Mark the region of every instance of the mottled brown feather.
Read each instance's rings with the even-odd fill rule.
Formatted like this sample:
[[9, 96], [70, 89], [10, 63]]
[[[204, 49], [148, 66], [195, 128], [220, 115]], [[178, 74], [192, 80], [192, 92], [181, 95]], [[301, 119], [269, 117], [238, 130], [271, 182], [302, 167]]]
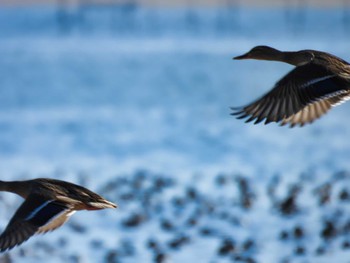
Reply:
[[265, 119], [265, 124], [272, 122], [276, 122], [282, 125], [288, 124], [292, 127], [297, 125], [301, 126], [312, 122], [328, 112], [330, 108], [337, 105], [350, 98], [350, 67], [347, 62], [333, 55], [323, 52], [312, 50], [304, 50], [296, 52], [283, 52], [264, 46], [259, 46], [254, 48], [246, 54], [236, 57], [236, 59], [247, 59], [245, 58], [282, 61], [297, 66], [275, 84], [274, 88], [263, 96], [255, 101], [243, 107], [233, 108], [232, 115], [236, 115], [238, 119], [247, 118], [246, 122], [255, 121], [254, 124], [259, 123]]
[[4, 231], [0, 236], [0, 252], [11, 249], [15, 246], [19, 245], [35, 234], [51, 231], [63, 225], [76, 210], [97, 210], [107, 208], [116, 208], [117, 206], [113, 203], [108, 201], [99, 195], [81, 186], [59, 180], [42, 178], [32, 180], [7, 182], [0, 181], [0, 191], [6, 191], [15, 193], [26, 199], [17, 210]]

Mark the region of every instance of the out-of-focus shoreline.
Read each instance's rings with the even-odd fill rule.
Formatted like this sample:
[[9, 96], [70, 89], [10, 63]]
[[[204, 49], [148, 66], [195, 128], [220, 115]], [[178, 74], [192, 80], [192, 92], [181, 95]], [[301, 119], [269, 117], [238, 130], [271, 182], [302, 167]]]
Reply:
[[267, 0], [263, 1], [259, 0], [247, 0], [243, 1], [233, 0], [175, 0], [171, 1], [155, 0], [84, 0], [15, 0], [0, 0], [0, 6], [20, 6], [43, 5], [55, 5], [60, 4], [76, 6], [76, 5], [85, 4], [110, 5], [127, 4], [135, 4], [143, 6], [175, 7], [188, 6], [201, 6], [205, 7], [216, 6], [231, 6], [229, 5], [238, 6], [265, 7], [307, 6], [316, 7], [339, 7], [350, 6], [350, 1], [340, 0], [335, 0], [331, 1], [327, 0], [283, 0], [285, 1], [277, 0]]

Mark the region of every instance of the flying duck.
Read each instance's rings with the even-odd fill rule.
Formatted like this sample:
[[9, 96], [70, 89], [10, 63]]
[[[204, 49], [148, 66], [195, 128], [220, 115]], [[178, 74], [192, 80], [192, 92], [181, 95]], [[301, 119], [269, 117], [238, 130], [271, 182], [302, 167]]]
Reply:
[[326, 113], [331, 108], [342, 103], [350, 98], [350, 64], [340, 58], [328, 53], [314, 50], [306, 50], [287, 52], [282, 51], [266, 46], [257, 46], [241, 56], [233, 57], [238, 60], [247, 59], [270, 60], [284, 62], [295, 66], [296, 67], [276, 83], [273, 89], [255, 101], [245, 106], [236, 108], [230, 108], [234, 111], [230, 115], [236, 115], [238, 119], [247, 118], [246, 122], [255, 121], [254, 125], [265, 120], [265, 124], [272, 122], [278, 123], [282, 126], [288, 124], [292, 127], [297, 125], [302, 126], [307, 123], [311, 123]]
[[75, 211], [82, 210], [98, 210], [108, 208], [116, 208], [117, 206], [113, 203], [108, 201], [99, 195], [81, 186], [60, 180], [41, 178], [37, 179], [22, 181], [0, 181], [0, 191], [5, 191], [17, 194], [24, 198], [25, 200], [15, 213], [2, 234], [0, 236], [0, 252], [3, 252], [21, 244], [35, 234], [44, 233], [54, 230], [64, 224]]

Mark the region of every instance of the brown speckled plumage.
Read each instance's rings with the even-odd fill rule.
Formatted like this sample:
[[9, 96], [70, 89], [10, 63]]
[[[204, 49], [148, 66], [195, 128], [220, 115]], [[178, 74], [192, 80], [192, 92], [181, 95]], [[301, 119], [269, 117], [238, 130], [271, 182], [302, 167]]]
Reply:
[[271, 122], [276, 122], [282, 125], [288, 124], [292, 127], [298, 125], [303, 126], [304, 124], [311, 123], [327, 112], [330, 108], [350, 99], [350, 64], [343, 60], [333, 55], [324, 52], [312, 50], [304, 50], [293, 52], [284, 52], [265, 46], [257, 46], [247, 53], [243, 55], [235, 57], [234, 59], [254, 59], [278, 61], [288, 63], [296, 67], [275, 84], [274, 88], [266, 94], [254, 102], [242, 107], [232, 108], [233, 112], [232, 115], [236, 115], [238, 119], [247, 118], [246, 122], [254, 121], [255, 124], [265, 121], [265, 125]]
[[67, 182], [53, 179], [39, 178], [38, 179], [23, 181], [14, 181], [8, 182], [0, 181], [0, 191], [8, 191], [19, 195], [25, 199], [12, 218], [4, 231], [0, 236], [0, 252], [6, 251], [22, 243], [28, 239], [33, 235], [39, 233], [43, 233], [54, 230], [64, 224], [75, 211], [82, 210], [97, 210], [107, 208], [116, 208], [117, 206], [113, 203], [108, 201], [99, 195], [81, 186]]

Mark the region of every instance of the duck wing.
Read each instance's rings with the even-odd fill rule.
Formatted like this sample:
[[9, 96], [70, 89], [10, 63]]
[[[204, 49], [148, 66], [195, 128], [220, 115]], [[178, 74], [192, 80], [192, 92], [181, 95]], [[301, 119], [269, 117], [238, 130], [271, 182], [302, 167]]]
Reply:
[[[232, 115], [236, 115], [238, 119], [249, 117], [246, 122], [255, 121], [255, 124], [265, 120], [265, 124], [272, 122], [282, 122], [282, 124], [291, 123], [300, 124], [310, 122], [327, 112], [332, 105], [332, 101], [325, 102], [332, 98], [340, 98], [348, 94], [349, 84], [345, 79], [339, 77], [321, 65], [310, 63], [305, 65], [297, 67], [290, 72], [275, 84], [274, 88], [262, 97], [252, 103], [245, 106], [233, 109]], [[309, 117], [306, 119], [303, 117], [306, 112]], [[307, 106], [311, 106], [304, 111], [303, 111]]]
[[56, 228], [63, 224], [66, 220], [65, 218], [69, 216], [72, 212], [72, 208], [65, 203], [54, 200], [47, 199], [47, 198], [37, 194], [30, 194], [18, 209], [12, 218], [4, 231], [0, 236], [0, 252], [10, 249], [17, 245], [19, 245], [28, 239], [34, 234], [48, 231]]
[[295, 125], [303, 126], [308, 123], [312, 123], [315, 120], [319, 118], [326, 113], [333, 107], [338, 105], [350, 99], [350, 92], [345, 92], [347, 93], [340, 94], [336, 96], [321, 100], [315, 102], [308, 105], [301, 110], [295, 114], [287, 118], [284, 118], [281, 122], [281, 126], [288, 124], [292, 127], [297, 126]]

